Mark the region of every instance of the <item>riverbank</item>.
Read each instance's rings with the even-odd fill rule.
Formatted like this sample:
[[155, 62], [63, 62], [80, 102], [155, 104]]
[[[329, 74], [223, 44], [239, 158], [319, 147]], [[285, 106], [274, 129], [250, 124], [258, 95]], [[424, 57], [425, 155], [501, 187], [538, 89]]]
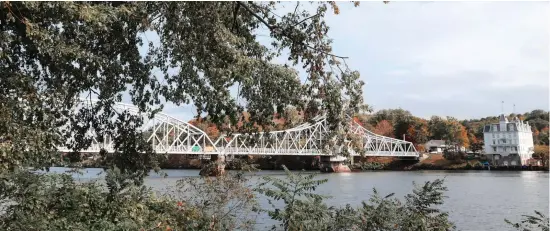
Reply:
[[[402, 160], [391, 157], [354, 157], [354, 164], [350, 164], [350, 169], [354, 172], [379, 170], [390, 171], [440, 170], [482, 170], [503, 171], [548, 171], [548, 167], [532, 166], [510, 166], [506, 167], [490, 166], [485, 166], [482, 164], [483, 160], [476, 159], [470, 160], [446, 160], [442, 154], [432, 154], [419, 161], [415, 160]], [[233, 161], [229, 161], [226, 165], [226, 170], [240, 170], [243, 164], [252, 165], [261, 170], [282, 170], [282, 164], [291, 170], [319, 170], [319, 158], [312, 156], [242, 156]], [[170, 155], [159, 164], [162, 169], [200, 169], [205, 165], [211, 161], [185, 155]], [[79, 167], [92, 168], [99, 168], [103, 167], [101, 162], [91, 159], [87, 159], [75, 165]]]
[[415, 164], [407, 167], [406, 170], [481, 170], [504, 171], [548, 171], [548, 167], [538, 166], [486, 166], [483, 164], [487, 160], [480, 158], [475, 158], [467, 160], [448, 160], [443, 157], [443, 154], [431, 154], [427, 156], [427, 157]]

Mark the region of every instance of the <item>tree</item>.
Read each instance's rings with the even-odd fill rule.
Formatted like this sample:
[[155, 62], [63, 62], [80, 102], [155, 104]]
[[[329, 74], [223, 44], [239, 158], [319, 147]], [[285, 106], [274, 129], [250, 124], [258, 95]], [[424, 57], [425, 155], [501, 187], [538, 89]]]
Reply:
[[385, 120], [381, 120], [376, 126], [374, 130], [374, 132], [380, 135], [389, 137], [393, 137], [394, 131], [393, 133], [393, 128], [392, 124], [389, 121]]
[[402, 109], [386, 109], [376, 112], [371, 118], [371, 123], [374, 125], [379, 123], [383, 120], [389, 121], [394, 127], [393, 131], [394, 131], [393, 137], [402, 137], [407, 131], [410, 125], [414, 123], [414, 118], [410, 112]]
[[469, 148], [470, 147], [470, 143], [469, 139], [468, 134], [464, 126], [460, 125], [460, 129], [458, 137], [458, 141], [459, 145], [465, 148]]
[[[341, 60], [346, 58], [331, 53], [331, 40], [327, 37], [328, 27], [323, 18], [330, 9], [339, 14], [337, 4], [324, 2], [314, 3], [314, 12], [303, 9], [299, 3], [287, 14], [277, 17], [273, 12], [284, 7], [279, 3], [269, 2], [7, 2], [0, 3], [0, 150], [0, 178], [3, 185], [0, 200], [34, 202], [12, 204], [0, 216], [3, 226], [18, 230], [38, 229], [43, 230], [108, 230], [117, 227], [130, 230], [149, 229], [159, 222], [165, 209], [177, 210], [175, 204], [159, 206], [146, 190], [140, 186], [151, 169], [158, 169], [158, 156], [140, 131], [144, 118], [156, 116], [166, 101], [178, 105], [193, 102], [199, 119], [205, 114], [221, 130], [233, 129], [226, 124], [235, 125], [244, 111], [251, 113], [248, 123], [261, 125], [270, 123], [275, 112], [280, 113], [289, 105], [296, 106], [307, 118], [326, 113], [330, 131], [330, 145], [344, 142], [347, 117], [357, 112], [362, 102], [360, 74], [348, 68]], [[14, 173], [21, 170], [26, 173], [28, 167], [47, 168], [59, 160], [56, 146], [67, 146], [76, 153], [88, 147], [94, 138], [101, 139], [106, 136], [113, 137], [114, 153], [101, 150], [101, 157], [105, 164], [107, 193], [97, 185], [78, 185], [66, 178], [61, 182], [45, 177], [28, 179]], [[138, 112], [120, 111], [113, 106], [125, 98], [138, 107]], [[287, 49], [290, 65], [279, 65], [272, 61]], [[306, 81], [301, 81], [293, 67], [300, 63], [306, 74]], [[270, 34], [271, 46], [262, 45], [257, 37], [261, 34]], [[51, 194], [41, 190], [20, 194], [28, 186], [38, 189], [51, 187]], [[24, 210], [49, 215], [34, 217]], [[238, 86], [238, 96], [232, 96], [230, 89]], [[236, 97], [247, 103], [243, 106], [237, 103]], [[177, 221], [186, 217], [172, 214]], [[41, 203], [44, 199], [60, 203]], [[89, 222], [83, 218], [95, 217]], [[137, 210], [144, 213], [133, 214]]]
[[548, 167], [549, 161], [549, 146], [547, 145], [535, 145], [534, 149], [533, 158], [540, 160], [542, 162], [543, 166]]
[[473, 143], [470, 146], [470, 150], [475, 153], [478, 153], [483, 150], [483, 144], [484, 146], [483, 142], [477, 142], [477, 141]]
[[[0, 42], [2, 74], [0, 96], [2, 116], [1, 137], [23, 145], [10, 145], [10, 158], [2, 158], [3, 168], [13, 168], [21, 164], [27, 165], [37, 161], [42, 166], [50, 165], [56, 158], [55, 146], [66, 142], [68, 136], [85, 138], [69, 144], [71, 148], [81, 149], [88, 141], [83, 134], [91, 128], [98, 134], [109, 133], [115, 120], [108, 120], [117, 117], [111, 106], [126, 94], [143, 113], [155, 114], [165, 100], [177, 105], [193, 101], [200, 114], [205, 113], [219, 126], [227, 116], [236, 123], [237, 115], [246, 108], [239, 105], [229, 91], [229, 86], [240, 85], [238, 96], [247, 102], [246, 109], [251, 114], [249, 122], [262, 124], [270, 121], [275, 111], [290, 105], [297, 105], [310, 116], [325, 110], [333, 128], [347, 125], [345, 112], [357, 111], [362, 102], [359, 74], [343, 66], [343, 72], [328, 71], [327, 66], [340, 66], [341, 57], [330, 53], [330, 40], [326, 36], [328, 29], [323, 19], [329, 8], [338, 6], [326, 2], [318, 3], [315, 13], [298, 8], [281, 19], [272, 14], [281, 4], [241, 2], [174, 2], [170, 3], [150, 2], [91, 3], [87, 2], [7, 2], [0, 5], [1, 34]], [[308, 79], [303, 85], [294, 70], [287, 66], [273, 64], [270, 60], [279, 55], [278, 50], [289, 48], [289, 60], [295, 64], [302, 61]], [[79, 96], [96, 96], [100, 102], [78, 112], [71, 111]], [[275, 49], [269, 49], [256, 41], [259, 27], [269, 31]], [[71, 135], [59, 136], [59, 127], [66, 124], [72, 124], [63, 132]], [[133, 121], [140, 119], [125, 115], [124, 120]], [[150, 41], [150, 35], [159, 36], [158, 42]], [[142, 46], [148, 49], [143, 56], [139, 51]], [[32, 140], [42, 140], [37, 147]], [[346, 98], [348, 103], [342, 104], [342, 98]], [[101, 110], [104, 115], [97, 115]]]
[[549, 127], [545, 127], [539, 132], [538, 137], [539, 144], [543, 145], [547, 145], [547, 147], [550, 143], [549, 131]]
[[303, 118], [300, 112], [294, 107], [286, 107], [284, 113], [284, 117], [286, 120], [286, 126], [287, 128], [291, 128], [303, 123]]
[[534, 144], [540, 145], [539, 144], [541, 143], [540, 138], [540, 133], [538, 129], [536, 128], [532, 128], [533, 132], [533, 140]]
[[428, 125], [426, 121], [426, 120], [418, 118], [414, 118], [414, 121], [412, 125], [409, 125], [409, 127], [407, 130], [406, 136], [408, 140], [416, 144], [423, 144], [427, 142], [429, 136]]
[[430, 139], [443, 140], [448, 136], [449, 132], [449, 130], [446, 121], [442, 118], [438, 116], [432, 116], [428, 123], [429, 131], [431, 135]]
[[[285, 168], [288, 179], [283, 179], [264, 176], [264, 180], [256, 191], [268, 197], [273, 209], [265, 209], [272, 219], [281, 221], [282, 230], [380, 230], [385, 231], [408, 230], [455, 230], [454, 224], [448, 220], [448, 213], [440, 211], [437, 207], [443, 203], [444, 193], [447, 189], [443, 184], [443, 180], [428, 181], [421, 185], [414, 184], [413, 192], [406, 195], [404, 201], [397, 200], [392, 193], [383, 197], [373, 188], [373, 196], [367, 201], [363, 202], [357, 209], [348, 204], [342, 208], [328, 207], [324, 201], [327, 197], [314, 192], [317, 187], [327, 181], [323, 179], [315, 179], [315, 174], [306, 174], [302, 173], [294, 174]], [[277, 205], [276, 200], [282, 202], [282, 208]]]

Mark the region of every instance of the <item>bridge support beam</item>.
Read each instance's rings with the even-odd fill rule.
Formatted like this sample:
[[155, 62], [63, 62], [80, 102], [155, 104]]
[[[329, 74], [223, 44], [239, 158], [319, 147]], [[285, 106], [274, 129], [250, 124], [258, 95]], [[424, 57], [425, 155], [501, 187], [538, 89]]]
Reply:
[[199, 174], [202, 176], [219, 176], [225, 174], [225, 155], [211, 155], [211, 161], [207, 164], [203, 166]]
[[351, 172], [349, 166], [345, 164], [346, 158], [342, 156], [336, 155], [338, 156], [321, 156], [320, 167], [320, 171], [323, 172], [332, 173]]

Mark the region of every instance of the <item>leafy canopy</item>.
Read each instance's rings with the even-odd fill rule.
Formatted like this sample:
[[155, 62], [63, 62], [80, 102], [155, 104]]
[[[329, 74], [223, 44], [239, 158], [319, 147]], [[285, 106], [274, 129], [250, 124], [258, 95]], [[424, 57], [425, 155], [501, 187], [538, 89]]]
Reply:
[[[331, 53], [331, 41], [327, 35], [329, 29], [323, 18], [331, 8], [338, 14], [339, 10], [334, 2], [313, 3], [314, 11], [303, 9], [302, 3], [296, 3], [290, 11], [280, 15], [284, 3], [270, 2], [9, 2], [0, 3], [0, 130], [0, 169], [5, 170], [25, 166], [46, 167], [57, 161], [55, 146], [64, 144], [77, 151], [89, 146], [92, 138], [86, 133], [93, 130], [100, 140], [105, 134], [116, 138], [117, 150], [113, 163], [124, 173], [140, 171], [155, 166], [157, 161], [148, 156], [152, 151], [142, 142], [140, 132], [133, 132], [139, 125], [143, 116], [152, 116], [161, 109], [164, 102], [179, 104], [193, 103], [200, 114], [205, 112], [214, 123], [221, 124], [227, 119], [234, 125], [244, 110], [250, 114], [249, 124], [269, 124], [274, 112], [283, 113], [284, 108], [291, 105], [306, 113], [307, 118], [326, 112], [331, 125], [332, 137], [343, 137], [346, 116], [357, 110], [362, 101], [361, 85], [358, 72], [349, 69], [341, 62], [346, 58]], [[116, 112], [112, 105], [127, 95], [140, 110], [140, 115]], [[305, 81], [300, 79], [293, 67], [273, 63], [275, 58], [282, 57], [288, 51], [288, 60], [294, 65], [300, 65], [306, 72]], [[97, 103], [79, 110], [73, 110], [81, 97], [98, 99]], [[130, 166], [119, 161], [137, 153], [146, 153]], [[238, 98], [246, 103], [242, 106], [230, 92], [231, 87], [238, 87]], [[259, 39], [266, 34], [271, 41], [270, 46], [263, 45]], [[330, 142], [343, 142], [343, 138], [337, 138]]]

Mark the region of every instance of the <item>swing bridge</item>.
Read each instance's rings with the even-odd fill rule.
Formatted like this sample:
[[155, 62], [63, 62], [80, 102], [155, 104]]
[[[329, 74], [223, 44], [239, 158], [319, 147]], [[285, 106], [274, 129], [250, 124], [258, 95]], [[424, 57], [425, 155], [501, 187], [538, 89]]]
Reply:
[[[320, 116], [293, 128], [265, 133], [258, 133], [253, 135], [235, 134], [228, 136], [222, 135], [213, 141], [205, 132], [189, 123], [159, 112], [152, 118], [143, 115], [144, 122], [140, 128], [147, 140], [152, 146], [155, 152], [160, 154], [199, 155], [220, 155], [224, 156], [247, 155], [275, 156], [280, 155], [309, 156], [335, 156], [325, 148], [325, 137], [328, 137], [328, 122], [324, 116]], [[385, 157], [413, 157], [418, 158], [419, 154], [411, 142], [379, 135], [367, 130], [354, 120], [350, 119], [350, 133], [356, 136], [355, 147], [362, 147], [364, 156]], [[93, 132], [88, 132], [92, 139], [92, 144], [86, 149], [80, 151], [84, 153], [92, 154], [99, 153], [101, 149], [111, 153], [115, 152], [112, 137], [103, 137], [100, 142]], [[134, 115], [141, 115], [137, 107], [129, 104], [117, 103], [112, 108], [120, 112], [125, 111]], [[59, 152], [72, 152], [68, 147], [58, 147]], [[358, 156], [361, 154], [351, 151], [351, 156]]]

